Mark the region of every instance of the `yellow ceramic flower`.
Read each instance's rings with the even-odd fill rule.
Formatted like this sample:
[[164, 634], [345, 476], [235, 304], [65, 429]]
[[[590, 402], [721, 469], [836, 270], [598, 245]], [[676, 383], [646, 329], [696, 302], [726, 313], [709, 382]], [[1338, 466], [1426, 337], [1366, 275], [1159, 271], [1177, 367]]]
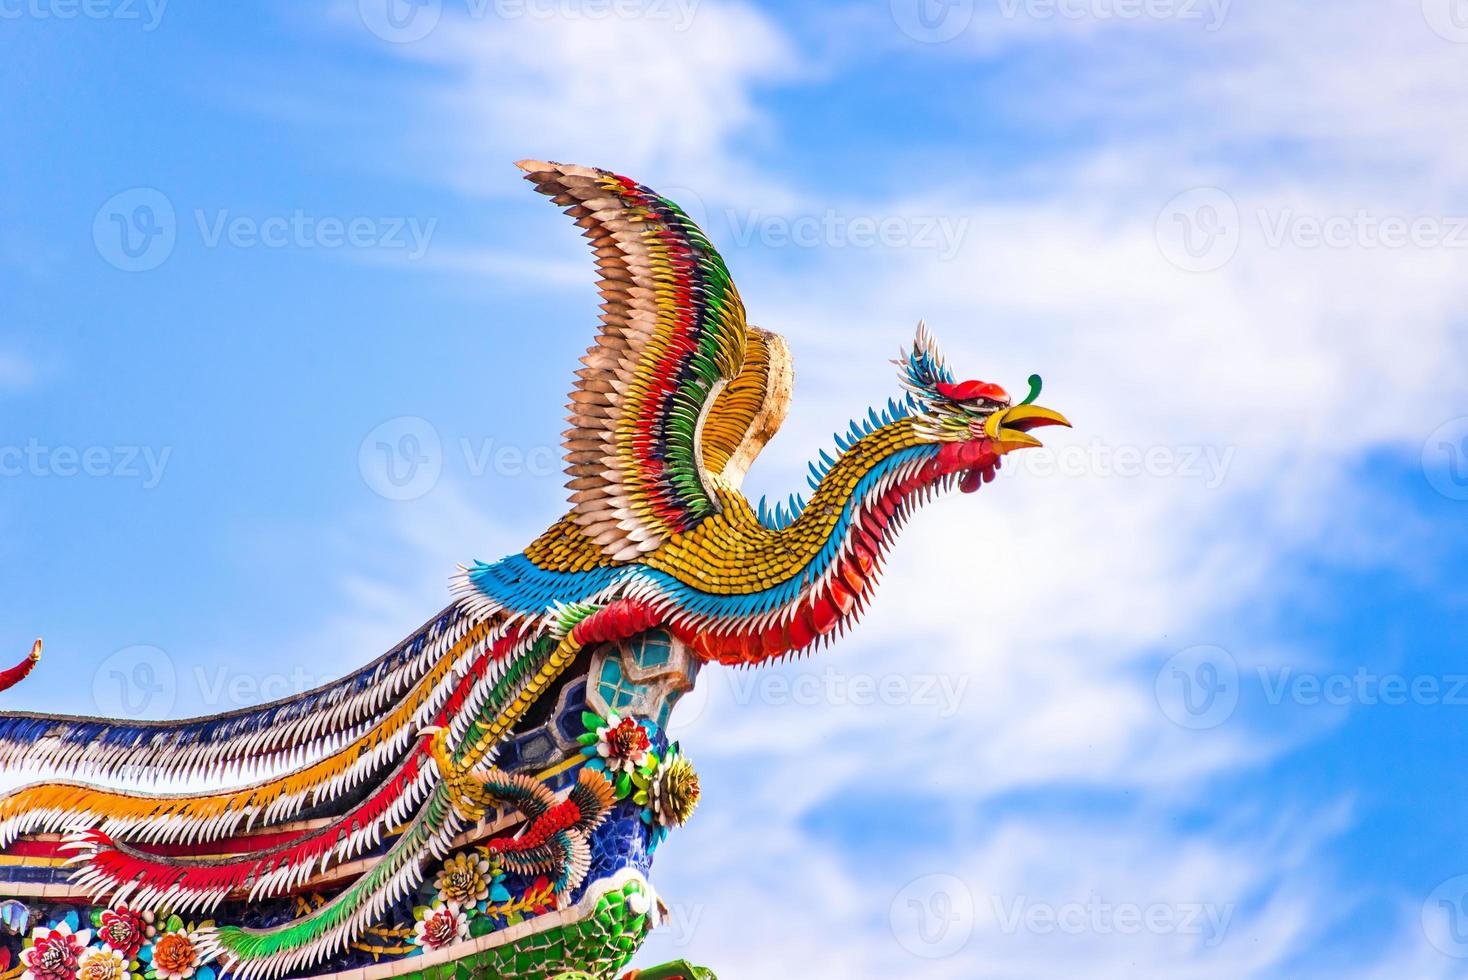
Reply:
[[467, 852], [453, 856], [446, 860], [436, 879], [435, 883], [443, 901], [457, 903], [464, 906], [472, 906], [488, 897], [492, 874], [489, 861], [479, 855]]
[[76, 980], [131, 980], [130, 965], [123, 953], [106, 946], [90, 948], [80, 956], [76, 972]]
[[699, 778], [691, 762], [683, 755], [672, 755], [653, 777], [650, 789], [650, 807], [657, 822], [663, 826], [680, 826], [686, 823], [696, 808], [701, 794]]

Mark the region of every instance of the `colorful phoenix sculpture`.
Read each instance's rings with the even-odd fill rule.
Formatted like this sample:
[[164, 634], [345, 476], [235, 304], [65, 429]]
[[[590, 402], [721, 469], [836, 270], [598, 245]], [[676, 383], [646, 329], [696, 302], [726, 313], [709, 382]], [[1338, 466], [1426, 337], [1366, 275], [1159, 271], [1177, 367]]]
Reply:
[[[751, 326], [722, 258], [679, 206], [625, 177], [586, 167], [525, 160], [525, 176], [576, 221], [594, 250], [602, 301], [599, 333], [576, 374], [565, 441], [571, 510], [518, 555], [460, 567], [448, 606], [395, 648], [337, 682], [262, 706], [170, 723], [19, 713], [0, 714], [0, 767], [34, 780], [0, 798], [0, 980], [274, 980], [306, 976], [336, 980], [616, 977], [665, 912], [647, 878], [656, 848], [693, 813], [701, 791], [694, 766], [666, 733], [670, 711], [707, 664], [758, 665], [816, 648], [856, 620], [872, 592], [895, 534], [917, 504], [954, 484], [967, 493], [992, 480], [1006, 454], [1039, 444], [1030, 430], [1067, 421], [1034, 403], [1040, 380], [1018, 404], [998, 384], [956, 380], [924, 327], [897, 359], [901, 396], [859, 418], [812, 467], [810, 499], [753, 507], [738, 489], [746, 470], [783, 421], [793, 383], [790, 355], [782, 338]], [[713, 976], [682, 962], [635, 974], [643, 979]], [[0, 680], [12, 686], [36, 664], [39, 649]]]

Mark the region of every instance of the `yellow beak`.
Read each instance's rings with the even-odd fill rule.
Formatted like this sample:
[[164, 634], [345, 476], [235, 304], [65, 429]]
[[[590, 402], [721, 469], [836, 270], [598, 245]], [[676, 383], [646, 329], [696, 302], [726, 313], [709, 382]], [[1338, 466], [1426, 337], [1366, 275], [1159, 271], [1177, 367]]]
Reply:
[[1034, 404], [1024, 404], [998, 410], [986, 418], [984, 425], [985, 434], [1002, 454], [1017, 449], [1043, 446], [1039, 440], [1028, 434], [1028, 430], [1050, 425], [1070, 426], [1070, 422], [1058, 412]]

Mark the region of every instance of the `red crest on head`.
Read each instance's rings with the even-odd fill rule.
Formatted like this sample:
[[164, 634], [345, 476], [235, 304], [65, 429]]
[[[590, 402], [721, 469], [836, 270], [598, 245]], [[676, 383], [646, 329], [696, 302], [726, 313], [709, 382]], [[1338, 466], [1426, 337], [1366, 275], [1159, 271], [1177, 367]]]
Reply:
[[991, 383], [971, 380], [956, 384], [944, 382], [936, 385], [936, 390], [943, 396], [956, 401], [965, 401], [981, 398], [1002, 402], [1009, 401], [1009, 395], [1001, 386]]

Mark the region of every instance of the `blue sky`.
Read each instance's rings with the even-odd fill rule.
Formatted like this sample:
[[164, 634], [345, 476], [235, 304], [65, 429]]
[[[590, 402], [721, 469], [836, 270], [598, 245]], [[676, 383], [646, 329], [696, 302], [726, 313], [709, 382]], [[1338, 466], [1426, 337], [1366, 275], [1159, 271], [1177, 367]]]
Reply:
[[573, 230], [509, 166], [526, 155], [609, 166], [664, 190], [702, 218], [737, 278], [753, 321], [787, 335], [797, 361], [796, 408], [745, 484], [753, 495], [799, 489], [806, 462], [847, 419], [898, 392], [887, 359], [925, 316], [960, 372], [1019, 387], [1032, 370], [1077, 426], [975, 497], [937, 502], [912, 524], [867, 623], [835, 650], [765, 675], [710, 673], [677, 725], [705, 780], [705, 807], [660, 853], [656, 879], [674, 913], [644, 961], [685, 955], [737, 980], [812, 970], [848, 977], [1468, 977], [1464, 652], [1468, 460], [1465, 321], [1468, 11], [1454, 0], [1275, 0], [993, 0], [791, 5], [675, 0], [433, 0], [388, 22], [384, 0], [235, 6], [18, 0], [0, 5], [0, 511], [0, 649], [46, 637], [44, 665], [11, 699], [25, 709], [177, 715], [225, 709], [305, 688], [367, 660], [440, 608], [453, 563], [514, 552], [563, 510], [554, 452], [570, 370], [595, 327], [591, 267]]

